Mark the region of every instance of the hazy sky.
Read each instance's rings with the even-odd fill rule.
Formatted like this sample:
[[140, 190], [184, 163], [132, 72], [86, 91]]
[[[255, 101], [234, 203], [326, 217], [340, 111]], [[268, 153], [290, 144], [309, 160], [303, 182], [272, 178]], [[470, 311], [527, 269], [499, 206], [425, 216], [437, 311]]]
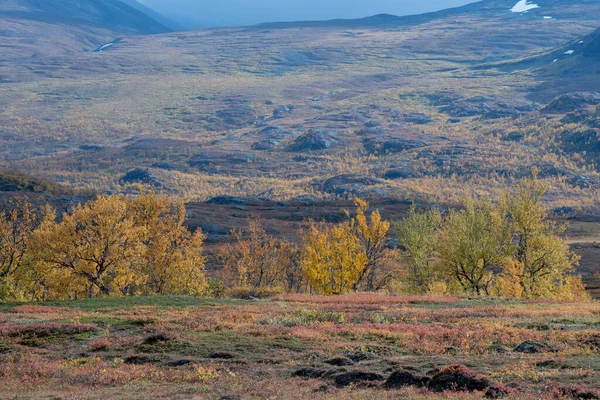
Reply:
[[474, 2], [474, 0], [138, 0], [168, 16], [195, 26], [232, 26], [254, 24], [263, 22], [286, 21], [321, 20], [343, 18], [358, 18], [383, 13], [398, 15], [414, 14], [454, 7]]

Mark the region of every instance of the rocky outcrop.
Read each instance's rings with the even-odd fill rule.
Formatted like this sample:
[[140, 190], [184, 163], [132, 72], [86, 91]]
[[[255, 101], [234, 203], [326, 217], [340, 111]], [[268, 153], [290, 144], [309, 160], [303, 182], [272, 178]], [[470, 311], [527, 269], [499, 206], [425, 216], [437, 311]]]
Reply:
[[596, 92], [574, 92], [561, 95], [552, 100], [548, 105], [541, 110], [541, 112], [551, 114], [560, 114], [575, 111], [587, 106], [591, 106], [600, 105], [600, 93]]
[[297, 138], [287, 147], [287, 151], [294, 152], [303, 152], [323, 150], [328, 149], [340, 143], [340, 141], [336, 133], [334, 132], [322, 130], [313, 130], [311, 129], [306, 132]]

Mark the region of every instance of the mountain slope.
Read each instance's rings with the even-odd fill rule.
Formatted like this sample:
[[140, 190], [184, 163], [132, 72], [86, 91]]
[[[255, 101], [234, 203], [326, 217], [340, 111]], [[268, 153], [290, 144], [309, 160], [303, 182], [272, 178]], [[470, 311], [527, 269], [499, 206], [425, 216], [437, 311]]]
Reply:
[[507, 68], [513, 71], [531, 69], [542, 84], [533, 91], [529, 97], [537, 101], [547, 102], [554, 97], [564, 93], [580, 91], [600, 91], [600, 28], [589, 35], [570, 41], [564, 45], [535, 57], [529, 58]]
[[169, 28], [156, 21], [140, 11], [118, 0], [6, 0], [0, 4], [0, 23], [3, 27], [0, 31], [0, 50], [3, 62], [29, 58], [92, 50], [119, 35], [152, 34], [170, 32]]
[[141, 3], [136, 0], [120, 0], [124, 3], [136, 9], [145, 14], [166, 27], [174, 31], [181, 30], [185, 29], [181, 24], [170, 18], [162, 14], [154, 9], [147, 6]]

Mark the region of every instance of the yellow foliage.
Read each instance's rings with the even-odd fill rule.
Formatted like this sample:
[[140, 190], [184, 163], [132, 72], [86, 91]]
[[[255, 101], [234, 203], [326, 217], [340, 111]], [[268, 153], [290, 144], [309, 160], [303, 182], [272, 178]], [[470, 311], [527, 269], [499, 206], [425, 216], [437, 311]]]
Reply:
[[354, 222], [351, 221], [337, 226], [330, 226], [311, 222], [305, 235], [301, 263], [304, 274], [313, 292], [330, 295], [347, 293], [354, 289], [359, 280], [367, 262], [367, 256], [362, 250], [359, 240], [354, 234]]
[[233, 245], [228, 245], [220, 252], [219, 257], [224, 266], [225, 278], [230, 286], [253, 288], [268, 288], [281, 287], [291, 291], [300, 291], [302, 283], [301, 273], [295, 261], [296, 249], [292, 244], [286, 241], [277, 239], [267, 233], [258, 220], [250, 220], [246, 237], [240, 229], [233, 232], [237, 242]]

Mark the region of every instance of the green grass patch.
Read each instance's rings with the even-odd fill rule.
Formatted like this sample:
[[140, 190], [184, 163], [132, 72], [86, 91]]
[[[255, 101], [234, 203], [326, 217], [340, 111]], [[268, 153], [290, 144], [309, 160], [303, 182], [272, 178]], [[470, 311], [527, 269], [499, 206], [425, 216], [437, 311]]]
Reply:
[[75, 310], [90, 311], [96, 311], [106, 309], [113, 309], [137, 307], [151, 307], [168, 309], [173, 308], [198, 307], [212, 307], [222, 305], [226, 305], [245, 304], [243, 300], [225, 299], [199, 298], [185, 296], [141, 296], [137, 297], [125, 297], [99, 298], [79, 300], [61, 301], [53, 301], [34, 303], [6, 303], [0, 304], [0, 312], [9, 312], [17, 306], [25, 304], [33, 304], [47, 306], [67, 307]]

